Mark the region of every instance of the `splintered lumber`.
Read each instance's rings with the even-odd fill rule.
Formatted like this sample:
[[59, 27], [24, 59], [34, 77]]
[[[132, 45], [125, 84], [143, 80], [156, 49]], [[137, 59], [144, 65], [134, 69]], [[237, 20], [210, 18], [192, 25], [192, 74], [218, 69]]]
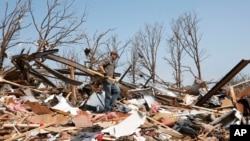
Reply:
[[[71, 87], [72, 97], [71, 96], [72, 100], [71, 102], [75, 105], [76, 105], [77, 99], [76, 92], [76, 88], [73, 84], [72, 86], [71, 84], [70, 89]], [[75, 76], [74, 71], [75, 69], [71, 66], [69, 66], [70, 74], [71, 79], [74, 80], [75, 80]]]
[[226, 112], [217, 110], [214, 109], [211, 109], [207, 108], [194, 105], [186, 105], [182, 103], [179, 103], [182, 105], [188, 107], [197, 109], [202, 110], [209, 111], [207, 112], [212, 112], [220, 114], [224, 114]]
[[0, 111], [3, 111], [7, 109], [4, 107], [0, 107]]
[[227, 106], [217, 107], [213, 109], [219, 110], [222, 109], [231, 108], [235, 107], [233, 105], [229, 105]]
[[22, 88], [29, 88], [34, 91], [36, 92], [43, 93], [44, 93], [44, 92], [31, 87], [32, 86], [26, 86], [15, 83], [7, 80], [0, 76], [0, 82], [7, 83], [11, 85], [12, 85]]
[[45, 133], [52, 132], [60, 133], [65, 131], [69, 131], [78, 129], [80, 128], [75, 127], [71, 126], [73, 127], [50, 127], [42, 129], [41, 128], [41, 133]]
[[[148, 116], [146, 116], [147, 119], [159, 125], [160, 125], [166, 129], [167, 133], [168, 134], [180, 139], [181, 138], [185, 137], [184, 136], [184, 135], [180, 133], [177, 131], [176, 131], [173, 129], [156, 120]], [[145, 112], [138, 110], [139, 113], [143, 115], [145, 115], [143, 113]], [[126, 105], [121, 102], [116, 102], [121, 104], [124, 105]]]
[[211, 129], [207, 132], [206, 131], [206, 135], [205, 133], [203, 137], [206, 138], [209, 133], [212, 133], [210, 132], [223, 124], [218, 124], [216, 125]]
[[[103, 74], [98, 72], [91, 69], [87, 69], [88, 71], [101, 77], [105, 77], [104, 76]], [[119, 82], [115, 79], [110, 77], [107, 77], [107, 79], [114, 82]]]
[[209, 90], [207, 94], [199, 99], [196, 103], [195, 105], [200, 106], [202, 105], [212, 96], [229, 81], [240, 71], [247, 65], [250, 63], [250, 60], [247, 60], [243, 59], [231, 70], [210, 90]]
[[236, 104], [237, 102], [237, 101], [234, 90], [232, 86], [229, 87], [230, 91], [231, 97], [233, 104]]
[[33, 132], [34, 131], [38, 130], [43, 129], [54, 124], [55, 122], [54, 121], [48, 124], [46, 124], [43, 126], [33, 129], [23, 133], [19, 134], [18, 135], [11, 138], [6, 141], [13, 141], [22, 137], [26, 136], [28, 134]]
[[248, 95], [250, 91], [250, 87], [248, 87], [244, 89], [237, 94], [236, 99], [238, 100]]
[[247, 83], [250, 82], [250, 80], [246, 80], [246, 81], [241, 82], [234, 85], [231, 86], [234, 87]]
[[174, 129], [171, 128], [156, 120], [148, 116], [145, 117], [149, 120], [150, 120], [155, 123], [162, 126], [166, 129], [167, 133], [168, 134], [177, 138], [179, 138], [179, 139], [184, 137], [183, 134], [179, 133], [179, 132], [174, 130]]
[[[179, 138], [179, 139], [184, 137], [184, 135], [173, 129], [158, 121], [148, 116], [146, 116], [146, 118], [154, 123], [159, 125], [163, 127], [164, 127], [167, 132], [167, 134], [168, 134], [177, 138]], [[143, 112], [142, 111], [138, 111], [139, 113], [143, 115]]]
[[19, 127], [32, 127], [30, 128], [40, 127], [40, 124], [3, 124], [2, 128], [3, 127], [16, 127], [14, 126]]

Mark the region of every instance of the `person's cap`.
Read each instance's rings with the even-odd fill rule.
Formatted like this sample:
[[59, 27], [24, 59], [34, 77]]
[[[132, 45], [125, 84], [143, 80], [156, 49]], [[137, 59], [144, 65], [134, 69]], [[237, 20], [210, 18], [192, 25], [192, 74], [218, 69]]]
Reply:
[[118, 52], [114, 50], [110, 52], [112, 53], [110, 54], [113, 54], [117, 56], [118, 57], [119, 57]]

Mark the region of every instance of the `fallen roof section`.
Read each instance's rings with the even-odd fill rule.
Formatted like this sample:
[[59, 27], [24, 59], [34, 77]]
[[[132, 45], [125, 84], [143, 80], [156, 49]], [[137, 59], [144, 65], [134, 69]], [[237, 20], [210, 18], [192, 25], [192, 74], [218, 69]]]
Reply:
[[250, 62], [250, 60], [248, 60], [242, 59], [236, 66], [221, 79], [213, 88], [209, 91], [208, 92], [205, 96], [200, 98], [196, 103], [195, 105], [200, 106], [202, 105], [213, 95], [222, 87], [229, 81], [239, 72]]

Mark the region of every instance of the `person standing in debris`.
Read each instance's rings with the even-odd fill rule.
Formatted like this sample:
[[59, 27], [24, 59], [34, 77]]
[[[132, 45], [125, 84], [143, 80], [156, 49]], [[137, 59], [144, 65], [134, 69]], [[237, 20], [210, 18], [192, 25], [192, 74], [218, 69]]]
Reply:
[[105, 93], [105, 107], [104, 112], [110, 112], [113, 106], [115, 106], [116, 102], [116, 101], [120, 95], [120, 89], [116, 83], [108, 79], [108, 77], [114, 78], [114, 73], [116, 65], [116, 59], [118, 58], [118, 54], [117, 51], [112, 51], [110, 54], [110, 56], [101, 61], [100, 62], [98, 66], [101, 72], [104, 76], [103, 82], [103, 86]]

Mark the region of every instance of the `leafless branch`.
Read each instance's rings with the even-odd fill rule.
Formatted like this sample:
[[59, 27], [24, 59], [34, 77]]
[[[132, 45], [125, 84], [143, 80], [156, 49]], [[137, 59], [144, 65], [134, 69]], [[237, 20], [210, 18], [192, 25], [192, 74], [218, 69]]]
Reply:
[[[79, 27], [80, 27], [86, 22], [85, 18], [86, 16], [86, 12], [84, 11], [81, 16], [80, 19], [77, 15], [73, 9], [73, 5], [74, 1], [71, 1], [69, 4], [66, 0], [60, 3], [58, 0], [54, 0], [54, 1], [47, 0], [47, 12], [42, 21], [40, 22], [35, 18], [36, 16], [31, 6], [29, 8], [32, 17], [33, 23], [38, 34], [39, 34], [38, 47], [37, 51], [41, 51], [41, 49], [47, 48], [52, 49], [63, 45], [66, 46], [66, 45], [79, 44], [82, 39], [85, 38], [84, 33], [84, 32], [79, 31]], [[58, 9], [62, 9], [63, 10], [58, 10]]]
[[10, 3], [6, 2], [5, 7], [4, 16], [0, 25], [0, 29], [1, 35], [0, 40], [1, 44], [0, 57], [0, 67], [1, 71], [3, 68], [3, 64], [4, 60], [7, 56], [6, 51], [12, 47], [13, 47], [21, 43], [23, 43], [26, 41], [21, 41], [19, 37], [20, 33], [20, 31], [24, 29], [25, 28], [29, 27], [30, 24], [29, 24], [25, 26], [22, 25], [22, 20], [25, 18], [26, 14], [28, 11], [27, 6], [28, 8], [28, 2], [26, 1], [17, 1], [13, 9], [9, 9], [9, 4]]

